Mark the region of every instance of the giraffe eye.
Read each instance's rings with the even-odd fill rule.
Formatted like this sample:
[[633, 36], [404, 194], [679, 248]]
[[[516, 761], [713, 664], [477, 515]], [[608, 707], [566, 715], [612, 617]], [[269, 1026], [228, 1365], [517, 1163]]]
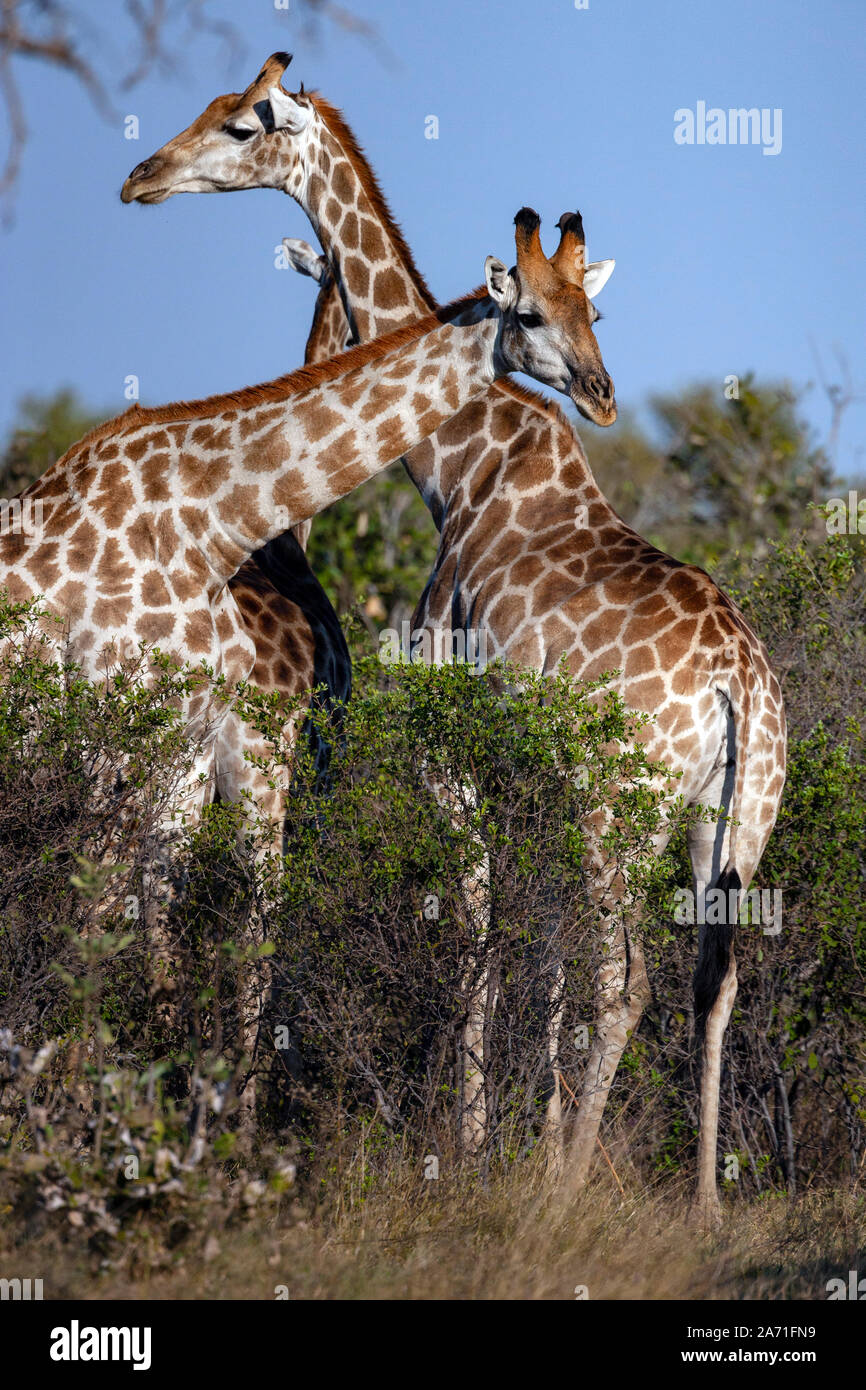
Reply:
[[530, 329], [541, 326], [542, 322], [541, 316], [535, 313], [529, 312], [517, 312], [517, 318], [522, 327]]
[[250, 139], [256, 134], [255, 130], [245, 128], [237, 126], [224, 125], [224, 132], [234, 139], [240, 141], [245, 141]]

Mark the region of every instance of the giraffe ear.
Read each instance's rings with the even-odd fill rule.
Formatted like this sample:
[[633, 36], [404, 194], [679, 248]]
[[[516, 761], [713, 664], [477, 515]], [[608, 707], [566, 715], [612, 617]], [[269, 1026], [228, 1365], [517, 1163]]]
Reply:
[[306, 127], [310, 118], [309, 108], [302, 106], [297, 102], [279, 86], [273, 86], [268, 89], [268, 94], [275, 130], [285, 130], [297, 135]]
[[613, 272], [615, 265], [615, 259], [608, 259], [602, 261], [591, 263], [585, 269], [583, 284], [584, 291], [588, 298], [593, 299], [605, 285]]
[[518, 292], [515, 277], [500, 260], [492, 256], [488, 256], [485, 262], [485, 276], [489, 295], [503, 312], [512, 307], [517, 302]]
[[321, 286], [328, 276], [329, 270], [327, 259], [324, 254], [318, 254], [310, 244], [302, 239], [288, 238], [282, 238], [282, 244], [285, 250], [290, 264], [298, 272], [312, 278]]

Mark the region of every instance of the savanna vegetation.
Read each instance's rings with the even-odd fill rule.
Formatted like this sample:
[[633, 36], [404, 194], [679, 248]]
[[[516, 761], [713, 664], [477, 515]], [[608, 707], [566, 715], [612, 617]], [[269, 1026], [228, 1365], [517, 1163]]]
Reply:
[[[734, 596], [767, 644], [784, 687], [790, 731], [789, 775], [780, 820], [759, 871], [757, 887], [782, 898], [781, 931], [743, 924], [738, 941], [740, 989], [725, 1052], [721, 1125], [726, 1221], [721, 1237], [697, 1237], [684, 1224], [698, 1119], [691, 987], [696, 930], [676, 921], [677, 890], [688, 883], [684, 812], [662, 861], [646, 853], [660, 811], [643, 758], [627, 742], [635, 718], [607, 691], [510, 671], [387, 665], [378, 660], [377, 631], [409, 618], [435, 551], [435, 530], [409, 483], [392, 470], [314, 522], [310, 559], [348, 626], [356, 683], [325, 795], [303, 750], [294, 756], [283, 855], [271, 853], [256, 820], [220, 804], [161, 843], [161, 874], [151, 872], [157, 828], [190, 775], [193, 752], [175, 713], [178, 690], [207, 676], [156, 661], [147, 685], [133, 666], [99, 689], [50, 654], [33, 608], [4, 604], [0, 637], [17, 634], [0, 686], [0, 1254], [2, 1269], [48, 1279], [47, 1296], [305, 1297], [570, 1297], [580, 1285], [593, 1297], [823, 1297], [827, 1279], [856, 1265], [866, 1242], [866, 913], [862, 905], [866, 867], [866, 585], [862, 537], [829, 533], [820, 505], [836, 493], [837, 462], [808, 435], [794, 392], [742, 381], [737, 400], [702, 387], [653, 404], [651, 420], [586, 440], [598, 478], [624, 516], [673, 554], [705, 565]], [[614, 811], [609, 855], [628, 867], [640, 900], [654, 999], [627, 1051], [613, 1090], [592, 1188], [567, 1211], [550, 1206], [540, 1141], [550, 1074], [545, 1041], [556, 961], [568, 962], [560, 1055], [568, 1114], [586, 1052], [597, 945], [580, 875], [582, 820], [600, 804]], [[462, 1154], [456, 1122], [461, 1103], [461, 1029], [480, 978], [490, 975], [498, 988], [491, 1028], [488, 1144], [480, 1157]], [[40, 473], [90, 421], [69, 394], [27, 404], [0, 463], [0, 491], [8, 497]], [[280, 711], [253, 690], [243, 692], [247, 716], [272, 735], [274, 763], [283, 758]], [[489, 855], [493, 917], [481, 932], [473, 889], [483, 850]], [[244, 1031], [244, 1009], [253, 997], [265, 999], [255, 1051]], [[253, 1136], [238, 1122], [254, 1079], [258, 1119]], [[430, 787], [454, 789], [447, 817]]]

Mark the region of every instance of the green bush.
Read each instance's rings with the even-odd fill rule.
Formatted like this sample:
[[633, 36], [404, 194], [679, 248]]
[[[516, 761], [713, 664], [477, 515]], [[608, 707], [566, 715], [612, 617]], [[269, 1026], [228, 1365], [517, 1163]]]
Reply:
[[[478, 675], [469, 665], [385, 667], [370, 657], [355, 667], [355, 690], [347, 714], [345, 746], [324, 804], [298, 781], [289, 808], [286, 853], [270, 916], [274, 939], [275, 1003], [271, 1033], [284, 1029], [277, 1064], [311, 1131], [332, 1140], [355, 1117], [375, 1114], [393, 1135], [410, 1128], [419, 1143], [445, 1142], [460, 1106], [460, 1032], [472, 996], [488, 976], [495, 993], [487, 1081], [491, 1155], [532, 1146], [549, 1082], [546, 1043], [553, 981], [560, 961], [569, 966], [570, 1007], [587, 1007], [595, 945], [590, 928], [599, 910], [586, 902], [581, 870], [589, 812], [606, 808], [611, 822], [606, 842], [612, 863], [639, 873], [662, 815], [655, 769], [631, 738], [639, 718], [628, 714], [603, 679], [585, 688], [571, 683], [563, 671], [551, 679], [500, 665]], [[477, 877], [486, 856], [489, 867], [491, 920], [477, 910]]]
[[[673, 889], [689, 884], [684, 812], [674, 799], [671, 848], [659, 861], [648, 850], [661, 813], [664, 770], [647, 766], [630, 715], [602, 680], [586, 687], [497, 665], [485, 671], [359, 659], [326, 794], [317, 788], [303, 738], [292, 753], [279, 744], [286, 711], [252, 688], [240, 692], [240, 708], [274, 743], [270, 768], [292, 757], [283, 855], [274, 855], [243, 808], [211, 805], [199, 823], [159, 838], [195, 754], [178, 717], [179, 697], [204, 673], [178, 670], [151, 652], [100, 686], [57, 659], [31, 606], [6, 604], [0, 615], [3, 673], [0, 689], [0, 1183], [10, 1202], [48, 1222], [79, 1210], [92, 1239], [116, 1241], [134, 1217], [203, 1231], [196, 1204], [207, 1188], [239, 1219], [267, 1191], [280, 1201], [298, 1145], [304, 1182], [328, 1189], [348, 1170], [382, 1178], [392, 1156], [453, 1152], [461, 1099], [463, 1023], [483, 980], [491, 982], [486, 1090], [491, 1126], [484, 1167], [514, 1161], [536, 1145], [550, 1084], [548, 1045], [552, 984], [561, 963], [567, 972], [560, 1060], [569, 1088], [578, 1090], [584, 1053], [572, 1045], [577, 1024], [590, 1021], [602, 905], [589, 905], [581, 872], [588, 816], [605, 812], [611, 864], [627, 868], [638, 903], [655, 997], [619, 1068], [602, 1137], [616, 1165], [634, 1164], [643, 1182], [692, 1168], [698, 1094], [691, 995], [696, 930], [672, 922]], [[732, 1156], [728, 1188], [745, 1195], [814, 1184], [860, 1171], [866, 1119], [863, 884], [866, 820], [862, 696], [866, 667], [866, 586], [859, 540], [836, 537], [775, 546], [764, 560], [731, 560], [726, 581], [765, 640], [784, 683], [790, 728], [789, 775], [779, 820], [758, 873], [758, 886], [783, 892], [783, 929], [777, 937], [745, 924], [737, 932], [740, 990], [725, 1048], [719, 1153]], [[252, 1072], [258, 1079], [257, 1159], [238, 1130], [239, 1098]], [[254, 1056], [243, 1026], [252, 981], [266, 999]], [[171, 997], [153, 988], [157, 935], [171, 943]], [[153, 846], [161, 844], [168, 894], [153, 900]], [[478, 889], [489, 864], [490, 921], [479, 910]], [[133, 1193], [122, 1170], [133, 1156], [140, 1177]], [[265, 1187], [247, 1190], [254, 1161]]]

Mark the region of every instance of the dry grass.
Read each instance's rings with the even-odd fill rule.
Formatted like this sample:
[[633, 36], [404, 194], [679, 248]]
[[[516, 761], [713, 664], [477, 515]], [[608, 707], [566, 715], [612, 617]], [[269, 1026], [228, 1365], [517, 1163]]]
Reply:
[[590, 1189], [566, 1211], [554, 1209], [530, 1161], [519, 1164], [487, 1184], [442, 1170], [438, 1181], [425, 1181], [417, 1165], [400, 1162], [371, 1184], [363, 1198], [349, 1180], [338, 1203], [314, 1212], [299, 1199], [227, 1229], [221, 1228], [218, 1207], [192, 1237], [172, 1243], [156, 1224], [125, 1231], [122, 1246], [107, 1259], [89, 1252], [74, 1232], [49, 1229], [12, 1251], [0, 1235], [0, 1267], [44, 1279], [46, 1296], [103, 1299], [274, 1299], [281, 1285], [290, 1299], [398, 1299], [403, 1300], [574, 1299], [580, 1285], [591, 1300], [826, 1299], [826, 1280], [862, 1266], [866, 1244], [866, 1199], [841, 1189], [811, 1194], [794, 1204], [777, 1197], [766, 1202], [729, 1200], [721, 1234], [702, 1236], [687, 1222], [687, 1193], [671, 1190], [620, 1197], [608, 1174], [599, 1174]]

